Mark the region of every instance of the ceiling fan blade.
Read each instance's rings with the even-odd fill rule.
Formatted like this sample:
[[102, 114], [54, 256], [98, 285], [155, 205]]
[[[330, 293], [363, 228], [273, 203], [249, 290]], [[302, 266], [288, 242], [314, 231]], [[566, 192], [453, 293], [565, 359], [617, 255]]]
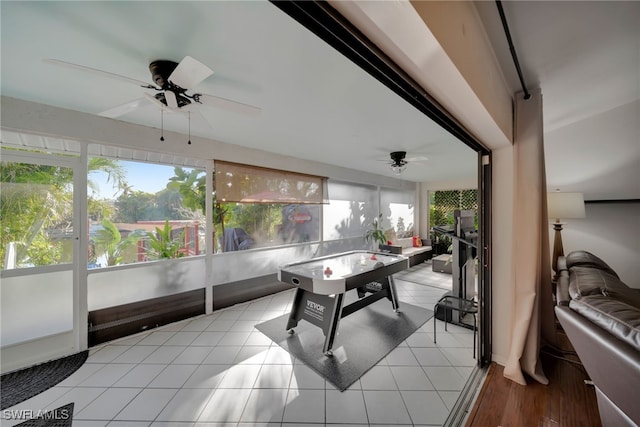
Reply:
[[409, 157], [405, 159], [406, 161], [415, 162], [427, 161], [429, 160], [427, 157], [423, 156], [416, 156], [414, 157]]
[[190, 56], [186, 56], [176, 67], [169, 77], [169, 81], [178, 86], [184, 89], [189, 89], [196, 86], [205, 79], [213, 74], [213, 71], [208, 67]]
[[103, 75], [103, 76], [123, 81], [137, 85], [142, 87], [149, 88], [157, 89], [156, 87], [147, 82], [120, 75], [106, 71], [68, 62], [55, 59], [44, 59], [43, 61], [50, 64], [86, 71]]
[[160, 101], [152, 95], [148, 94], [149, 93], [144, 93], [144, 98], [156, 105], [162, 109], [166, 109], [166, 105], [165, 105]]
[[216, 106], [241, 113], [246, 114], [254, 115], [258, 115], [262, 111], [261, 108], [251, 105], [234, 101], [224, 98], [216, 96], [204, 94], [198, 94], [200, 102], [208, 106]]
[[175, 93], [167, 89], [164, 93], [166, 102], [167, 102], [167, 107], [171, 109], [179, 109], [177, 99]]
[[[144, 93], [144, 98], [166, 112], [171, 113], [179, 113], [186, 114], [192, 110], [191, 105], [188, 105], [181, 108], [178, 107], [172, 108], [166, 105], [152, 95], [148, 94], [149, 93]], [[165, 94], [165, 100], [167, 99], [166, 92]]]
[[110, 118], [114, 118], [122, 116], [139, 108], [147, 104], [147, 98], [140, 98], [129, 102], [112, 108], [99, 113], [98, 115], [104, 117]]

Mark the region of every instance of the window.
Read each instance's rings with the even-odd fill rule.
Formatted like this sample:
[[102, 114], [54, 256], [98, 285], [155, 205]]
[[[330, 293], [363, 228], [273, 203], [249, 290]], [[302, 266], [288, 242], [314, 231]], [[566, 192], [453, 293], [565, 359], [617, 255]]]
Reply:
[[214, 221], [216, 225], [216, 237], [215, 248], [217, 252], [228, 252], [240, 250], [316, 241], [320, 240], [320, 215], [326, 192], [326, 179], [322, 177], [259, 167], [221, 161], [215, 161], [215, 189]]
[[204, 170], [114, 159], [103, 157], [90, 157], [89, 161], [88, 194], [89, 248], [89, 267], [93, 268], [134, 263], [163, 258], [173, 258], [203, 254], [206, 247], [204, 239], [205, 220], [203, 212], [205, 199], [203, 188], [206, 178]]
[[381, 210], [384, 229], [394, 229], [397, 238], [407, 238], [414, 236], [414, 203], [415, 193], [414, 191], [387, 189], [381, 189]]
[[373, 219], [377, 217], [378, 211], [378, 192], [376, 187], [354, 184], [335, 182], [329, 182], [330, 203], [324, 206], [323, 221], [323, 240], [333, 240], [358, 237], [362, 238]]
[[69, 167], [57, 166], [37, 163], [3, 162], [0, 169], [0, 209], [1, 233], [0, 260], [3, 269], [10, 269], [65, 264], [73, 262], [73, 169]]
[[430, 192], [430, 228], [439, 225], [454, 224], [454, 219], [453, 214], [455, 209], [468, 210], [473, 210], [476, 212], [474, 221], [477, 227], [478, 215], [478, 194], [477, 189], [467, 189], [465, 190], [442, 190]]

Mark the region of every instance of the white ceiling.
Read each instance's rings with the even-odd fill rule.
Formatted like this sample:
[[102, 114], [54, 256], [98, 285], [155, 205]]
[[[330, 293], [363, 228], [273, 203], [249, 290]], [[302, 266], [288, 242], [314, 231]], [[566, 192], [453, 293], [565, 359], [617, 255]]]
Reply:
[[[541, 87], [543, 95], [543, 108], [547, 181], [549, 188], [583, 192], [586, 199], [640, 199], [640, 1], [503, 1], [503, 6], [525, 81], [529, 88]], [[477, 2], [476, 5], [511, 88], [515, 92], [521, 89], [500, 21], [495, 2]]]
[[[220, 141], [393, 177], [383, 161], [390, 151], [407, 150], [409, 156], [426, 156], [429, 161], [411, 164], [401, 177], [413, 181], [443, 181], [475, 178], [477, 155], [271, 4], [261, 1], [144, 2], [1, 2], [2, 95], [95, 114], [140, 98], [145, 89], [96, 74], [51, 65], [41, 60], [55, 58], [150, 82], [147, 66], [154, 59], [180, 60], [187, 54], [210, 66], [216, 73], [195, 88], [199, 91], [262, 107], [261, 115], [253, 116], [213, 107], [199, 109], [208, 119], [193, 114], [191, 134]], [[582, 1], [504, 1], [504, 7], [527, 86], [543, 88], [545, 144], [548, 187], [584, 192], [587, 199], [640, 198], [640, 2]], [[521, 90], [494, 2], [475, 2], [512, 92]], [[159, 110], [150, 103], [118, 119], [157, 128], [160, 122]], [[164, 128], [187, 134], [186, 117], [165, 114]]]
[[[203, 116], [192, 114], [191, 134], [215, 140], [393, 177], [384, 160], [390, 151], [405, 150], [409, 157], [427, 157], [427, 161], [410, 163], [401, 178], [417, 182], [467, 179], [476, 177], [476, 154], [329, 46], [271, 4], [263, 1], [157, 2], [2, 2], [2, 95], [95, 114], [142, 97], [145, 89], [121, 80], [107, 78], [103, 75], [43, 62], [48, 57], [151, 82], [148, 64], [155, 59], [168, 59], [178, 62], [188, 54], [212, 68], [216, 73], [194, 88], [198, 91], [261, 107], [258, 117], [216, 107], [199, 108]], [[160, 109], [145, 101], [141, 107], [117, 119], [157, 128], [160, 124]], [[164, 128], [185, 134], [189, 131], [187, 118], [176, 113], [164, 115]]]

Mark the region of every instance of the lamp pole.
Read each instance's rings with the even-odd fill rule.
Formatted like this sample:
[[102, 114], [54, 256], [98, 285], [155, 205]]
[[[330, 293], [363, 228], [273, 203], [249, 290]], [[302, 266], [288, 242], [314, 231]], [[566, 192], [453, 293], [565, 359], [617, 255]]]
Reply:
[[563, 222], [562, 224], [558, 218], [554, 224], [553, 222], [553, 227], [555, 231], [554, 238], [554, 242], [552, 262], [552, 268], [556, 275], [558, 274], [557, 261], [560, 256], [564, 256], [562, 239], [561, 234], [562, 228], [564, 224]]

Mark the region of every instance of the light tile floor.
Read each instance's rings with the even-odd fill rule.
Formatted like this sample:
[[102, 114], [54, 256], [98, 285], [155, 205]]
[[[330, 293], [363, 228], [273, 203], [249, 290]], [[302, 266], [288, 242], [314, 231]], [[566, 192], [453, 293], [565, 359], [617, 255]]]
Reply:
[[[450, 325], [445, 333], [442, 321], [437, 321], [438, 345], [433, 343], [433, 319], [424, 325], [346, 391], [341, 392], [255, 329], [253, 325], [288, 312], [294, 291], [287, 291], [92, 348], [87, 361], [78, 371], [58, 385], [8, 410], [50, 410], [75, 401], [73, 426], [165, 427], [270, 425], [288, 427], [296, 425], [441, 425], [446, 419], [475, 364], [472, 357], [473, 335], [471, 330]], [[429, 261], [395, 276], [400, 301], [431, 309], [451, 285], [451, 275], [432, 272]], [[24, 420], [8, 420], [3, 410], [2, 426], [10, 426]]]

